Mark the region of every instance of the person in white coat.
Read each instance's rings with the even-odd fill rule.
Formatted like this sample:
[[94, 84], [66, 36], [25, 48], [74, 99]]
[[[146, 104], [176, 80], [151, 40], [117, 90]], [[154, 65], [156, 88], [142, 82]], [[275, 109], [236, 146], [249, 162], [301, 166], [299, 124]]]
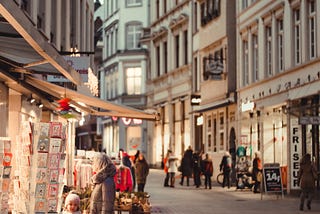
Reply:
[[170, 187], [174, 188], [175, 184], [175, 175], [178, 170], [178, 164], [177, 162], [178, 158], [176, 157], [172, 154], [171, 154], [168, 159], [167, 163], [168, 171], [169, 175]]

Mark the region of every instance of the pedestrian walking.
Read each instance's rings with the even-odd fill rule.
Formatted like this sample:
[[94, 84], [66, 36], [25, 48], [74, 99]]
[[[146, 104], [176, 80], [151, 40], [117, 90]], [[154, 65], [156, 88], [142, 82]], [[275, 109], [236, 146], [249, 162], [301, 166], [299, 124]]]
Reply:
[[212, 189], [212, 183], [211, 178], [213, 174], [213, 163], [211, 157], [210, 159], [208, 152], [205, 156], [205, 159], [203, 161], [202, 168], [203, 166], [202, 171], [205, 177], [205, 189], [210, 188], [208, 189]]
[[193, 151], [190, 145], [189, 147], [184, 153], [181, 163], [180, 167], [181, 169], [181, 174], [182, 172], [181, 178], [180, 185], [183, 185], [184, 181], [185, 176], [186, 178], [187, 186], [189, 186], [189, 181], [191, 176], [192, 178], [192, 169], [193, 167], [192, 158]]
[[93, 187], [90, 200], [90, 214], [98, 214], [102, 213], [109, 214], [114, 214], [115, 188], [114, 177], [116, 173], [116, 168], [112, 161], [106, 154], [102, 153], [98, 153], [93, 159], [93, 163], [92, 167], [95, 174], [92, 176], [91, 180]]
[[178, 170], [178, 166], [177, 162], [178, 158], [176, 157], [171, 153], [171, 154], [168, 158], [167, 164], [168, 170], [169, 175], [170, 187], [174, 188], [175, 186], [175, 176]]
[[147, 177], [149, 173], [149, 166], [143, 154], [141, 153], [140, 153], [137, 160], [136, 159], [135, 166], [135, 174], [138, 190], [138, 192], [144, 192], [144, 188], [146, 183]]
[[255, 157], [253, 161], [252, 167], [252, 178], [254, 182], [254, 193], [259, 193], [260, 191], [260, 187], [262, 179], [262, 169], [263, 169], [262, 165], [262, 161], [260, 156], [261, 156], [260, 152], [256, 151], [258, 152], [255, 152]]
[[198, 189], [201, 185], [201, 167], [202, 169], [201, 165], [202, 161], [200, 160], [202, 160], [201, 156], [202, 158], [202, 153], [198, 154], [200, 153], [196, 151], [196, 152], [193, 153], [193, 172], [194, 180], [194, 184]]
[[165, 173], [164, 186], [165, 187], [169, 187], [169, 178], [168, 167], [168, 163], [167, 165], [168, 159], [169, 157], [172, 152], [171, 150], [168, 150], [166, 155], [163, 159], [163, 168]]
[[223, 181], [222, 186], [223, 188], [227, 185], [229, 189], [230, 187], [230, 177], [232, 169], [232, 161], [230, 153], [227, 150], [222, 158], [220, 165], [220, 171], [224, 172], [223, 173]]
[[300, 164], [300, 167], [298, 173], [298, 181], [300, 185], [301, 189], [300, 200], [300, 205], [299, 209], [302, 210], [304, 209], [304, 203], [307, 198], [307, 206], [308, 210], [311, 210], [311, 204], [314, 196], [315, 188], [315, 182], [318, 178], [317, 171], [315, 164], [311, 161], [311, 155], [308, 153], [302, 157]]

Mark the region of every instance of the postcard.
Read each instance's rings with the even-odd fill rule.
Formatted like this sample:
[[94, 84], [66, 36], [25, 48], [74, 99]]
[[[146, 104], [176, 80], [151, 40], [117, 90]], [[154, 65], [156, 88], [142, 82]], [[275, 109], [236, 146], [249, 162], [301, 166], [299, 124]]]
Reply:
[[59, 185], [57, 184], [49, 184], [48, 193], [48, 198], [57, 198], [58, 194], [58, 189]]
[[3, 176], [1, 177], [6, 178], [10, 178], [11, 172], [12, 167], [10, 166], [4, 166], [3, 171]]
[[59, 179], [58, 181], [59, 177], [59, 169], [52, 169], [51, 171], [50, 169], [50, 174], [49, 179], [50, 183], [58, 183]]
[[39, 183], [44, 183], [48, 181], [48, 169], [46, 168], [38, 168], [36, 174], [36, 182]]
[[38, 166], [39, 168], [43, 168], [47, 167], [47, 165], [48, 153], [40, 153], [36, 154], [39, 156], [37, 158], [38, 162]]
[[62, 123], [58, 122], [50, 122], [50, 137], [53, 138], [61, 138], [62, 132]]
[[51, 169], [57, 169], [59, 168], [60, 154], [58, 153], [54, 154], [49, 154], [49, 160], [48, 167]]
[[47, 184], [45, 183], [38, 183], [36, 184], [36, 188], [35, 197], [38, 198], [45, 198], [46, 196], [46, 190]]
[[61, 139], [57, 138], [50, 138], [50, 143], [49, 152], [52, 153], [60, 153], [61, 141]]
[[50, 142], [49, 141], [49, 137], [45, 136], [40, 136], [38, 140], [37, 149], [38, 152], [48, 152], [49, 150], [49, 146]]
[[11, 164], [12, 157], [12, 153], [4, 153], [3, 161], [2, 162], [3, 166], [10, 166]]
[[47, 206], [46, 202], [47, 203], [46, 199], [41, 198], [37, 198], [35, 201], [35, 206], [34, 208], [35, 212], [46, 212], [47, 210]]
[[49, 199], [48, 202], [48, 212], [56, 212], [57, 210], [57, 206], [58, 202], [57, 204], [57, 199]]

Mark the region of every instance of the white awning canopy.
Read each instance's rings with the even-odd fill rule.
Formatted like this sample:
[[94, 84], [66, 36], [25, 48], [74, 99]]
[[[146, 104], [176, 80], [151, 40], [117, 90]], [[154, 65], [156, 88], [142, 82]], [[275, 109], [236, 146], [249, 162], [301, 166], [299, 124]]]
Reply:
[[25, 81], [29, 84], [57, 98], [57, 100], [64, 98], [68, 98], [71, 99], [71, 103], [75, 105], [79, 108], [91, 115], [104, 116], [111, 116], [131, 118], [152, 120], [156, 120], [158, 116], [157, 114], [146, 113], [146, 112], [126, 106], [110, 102], [100, 99], [96, 97], [85, 95], [73, 90], [62, 87], [54, 84], [31, 77], [27, 77]]

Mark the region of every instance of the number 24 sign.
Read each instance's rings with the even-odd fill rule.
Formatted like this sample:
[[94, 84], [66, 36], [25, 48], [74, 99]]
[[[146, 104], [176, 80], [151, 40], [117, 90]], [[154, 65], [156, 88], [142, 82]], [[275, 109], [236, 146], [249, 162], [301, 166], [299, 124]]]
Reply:
[[282, 182], [280, 168], [278, 167], [266, 167], [263, 169], [265, 188], [266, 192], [282, 192]]

